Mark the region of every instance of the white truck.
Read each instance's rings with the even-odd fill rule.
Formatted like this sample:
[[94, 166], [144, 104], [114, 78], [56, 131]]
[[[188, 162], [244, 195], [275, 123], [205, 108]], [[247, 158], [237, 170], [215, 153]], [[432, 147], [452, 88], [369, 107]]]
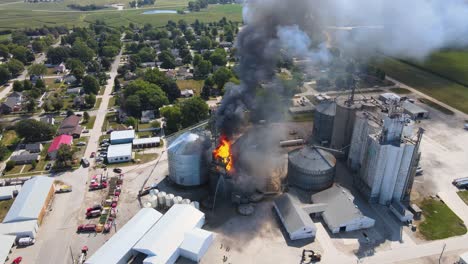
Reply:
[[30, 237], [23, 237], [25, 238], [20, 238], [18, 241], [18, 246], [29, 246], [34, 244], [35, 243], [35, 239], [34, 239]]

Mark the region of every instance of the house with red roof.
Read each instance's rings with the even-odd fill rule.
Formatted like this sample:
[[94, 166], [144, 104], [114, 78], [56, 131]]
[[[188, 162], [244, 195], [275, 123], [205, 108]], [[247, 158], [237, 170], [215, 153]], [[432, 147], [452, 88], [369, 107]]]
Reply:
[[61, 145], [65, 144], [67, 145], [71, 145], [73, 140], [73, 137], [69, 135], [61, 135], [54, 138], [49, 148], [48, 149], [48, 155], [51, 159], [55, 159], [57, 155], [58, 149], [59, 149]]

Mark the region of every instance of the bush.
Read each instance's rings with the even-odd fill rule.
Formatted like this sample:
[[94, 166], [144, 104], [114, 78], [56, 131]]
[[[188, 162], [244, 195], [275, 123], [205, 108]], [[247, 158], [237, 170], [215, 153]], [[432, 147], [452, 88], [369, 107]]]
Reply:
[[12, 160], [11, 160], [7, 162], [6, 165], [5, 170], [8, 171], [12, 170], [15, 166], [16, 164], [16, 162]]

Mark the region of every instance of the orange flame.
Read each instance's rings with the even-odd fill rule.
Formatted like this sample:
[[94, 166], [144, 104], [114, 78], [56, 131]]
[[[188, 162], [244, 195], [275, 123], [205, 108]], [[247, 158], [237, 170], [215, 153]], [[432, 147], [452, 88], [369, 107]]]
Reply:
[[233, 168], [233, 160], [231, 152], [231, 142], [224, 136], [223, 135], [220, 139], [220, 143], [218, 147], [213, 151], [214, 157], [217, 159], [221, 159], [224, 164], [227, 171], [231, 171]]

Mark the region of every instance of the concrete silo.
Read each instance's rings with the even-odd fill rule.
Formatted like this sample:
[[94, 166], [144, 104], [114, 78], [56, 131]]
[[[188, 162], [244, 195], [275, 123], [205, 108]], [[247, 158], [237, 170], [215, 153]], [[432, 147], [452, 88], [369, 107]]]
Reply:
[[325, 101], [316, 106], [314, 117], [313, 135], [315, 141], [323, 145], [328, 145], [330, 144], [333, 132], [334, 121], [336, 112], [336, 103], [333, 101]]
[[320, 191], [328, 188], [333, 184], [335, 173], [336, 159], [331, 153], [317, 148], [307, 146], [303, 148], [291, 151], [288, 155], [288, 183], [302, 189], [310, 191]]
[[183, 134], [173, 141], [168, 148], [169, 176], [172, 181], [179, 185], [186, 186], [197, 186], [206, 183], [207, 179], [207, 161], [209, 160], [210, 152], [210, 142], [205, 137], [188, 132]]
[[361, 109], [362, 105], [357, 102], [348, 100], [348, 98], [340, 98], [336, 100], [336, 112], [334, 120], [332, 137], [331, 140], [331, 147], [335, 149], [341, 149], [345, 148], [344, 150], [347, 154], [350, 145], [356, 116], [356, 112]]

